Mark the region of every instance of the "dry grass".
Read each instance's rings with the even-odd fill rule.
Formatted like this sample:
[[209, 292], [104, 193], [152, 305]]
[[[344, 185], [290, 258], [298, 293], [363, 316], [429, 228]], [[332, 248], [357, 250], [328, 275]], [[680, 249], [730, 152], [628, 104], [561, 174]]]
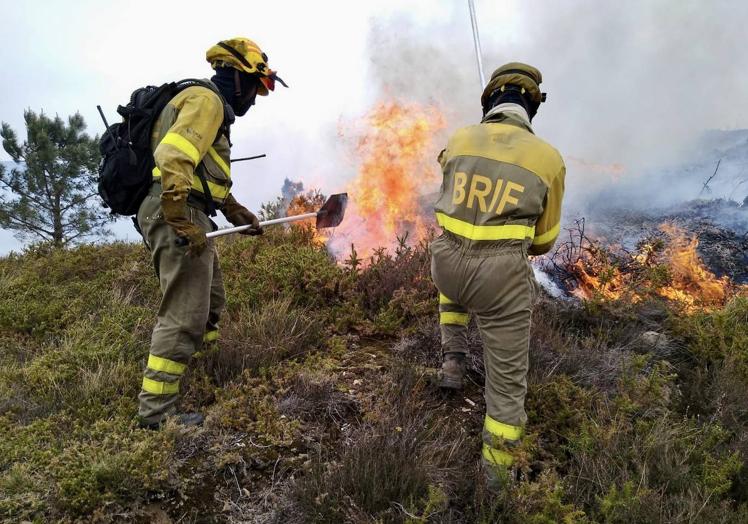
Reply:
[[319, 320], [310, 309], [294, 306], [291, 297], [272, 298], [257, 309], [245, 309], [236, 313], [226, 322], [227, 328], [222, 331], [217, 347], [208, 346], [198, 360], [218, 385], [226, 384], [240, 375], [246, 369], [256, 372], [262, 369], [266, 369], [287, 359], [295, 358], [315, 349], [319, 341], [321, 327]]
[[[524, 522], [748, 522], [746, 304], [740, 300], [722, 310], [690, 318], [651, 304], [595, 302], [581, 306], [543, 300], [536, 309], [532, 340], [526, 439], [517, 451], [516, 480], [498, 495], [487, 494], [478, 465], [483, 417], [481, 344], [474, 326], [470, 327], [469, 382], [461, 394], [443, 395], [432, 381], [440, 357], [435, 290], [429, 280], [427, 247], [415, 246], [379, 258], [368, 268], [341, 270], [303, 234], [289, 229], [258, 239], [235, 239], [221, 245], [229, 303], [220, 341], [191, 364], [184, 407], [204, 410], [208, 418], [203, 429], [168, 428], [155, 434], [135, 427], [136, 397], [158, 295], [142, 246], [85, 247], [65, 253], [31, 253], [22, 259], [0, 259], [0, 518], [10, 521], [148, 521], [159, 516], [182, 522]], [[647, 342], [647, 330], [665, 334], [663, 344]], [[39, 285], [41, 274], [57, 283], [54, 287]], [[259, 273], [244, 270], [251, 263]]]
[[383, 522], [402, 522], [409, 516], [417, 515], [432, 520], [448, 512], [449, 493], [454, 494], [459, 487], [457, 480], [474, 466], [474, 441], [458, 428], [447, 426], [430, 405], [436, 398], [427, 378], [402, 361], [396, 361], [390, 375], [384, 378], [385, 386], [381, 392], [379, 412], [371, 415], [377, 422], [359, 422], [348, 431], [341, 446], [337, 448], [319, 448], [313, 458], [313, 465], [298, 479], [290, 482], [288, 495], [291, 499], [276, 517], [278, 522], [369, 522], [373, 519]]

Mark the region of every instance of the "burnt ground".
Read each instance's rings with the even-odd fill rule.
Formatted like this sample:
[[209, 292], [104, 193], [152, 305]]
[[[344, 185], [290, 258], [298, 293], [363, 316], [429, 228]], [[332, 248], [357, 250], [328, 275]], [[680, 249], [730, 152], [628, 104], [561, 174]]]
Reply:
[[625, 249], [634, 250], [638, 242], [654, 237], [662, 236], [659, 226], [664, 223], [670, 223], [682, 229], [689, 237], [695, 235], [699, 241], [698, 252], [707, 267], [718, 277], [728, 276], [737, 284], [748, 284], [748, 205], [729, 200], [715, 199], [713, 200], [694, 200], [666, 208], [643, 211], [639, 210], [616, 208], [594, 209], [588, 216], [586, 222], [586, 231], [596, 237], [600, 237], [610, 244], [618, 244]]

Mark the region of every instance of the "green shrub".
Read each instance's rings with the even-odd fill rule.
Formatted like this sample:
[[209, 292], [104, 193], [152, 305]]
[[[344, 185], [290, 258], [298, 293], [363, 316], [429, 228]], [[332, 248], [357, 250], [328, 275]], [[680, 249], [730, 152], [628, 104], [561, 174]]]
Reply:
[[743, 377], [748, 385], [748, 297], [735, 297], [724, 308], [713, 311], [698, 312], [692, 315], [674, 317], [671, 321], [675, 333], [683, 339], [691, 356], [697, 360], [700, 365], [708, 365], [728, 360]]
[[3, 473], [0, 477], [0, 484], [6, 487], [5, 496], [0, 499], [0, 508], [6, 516], [34, 518], [42, 515], [83, 515], [104, 504], [115, 502], [119, 503], [138, 497], [144, 497], [149, 491], [163, 491], [168, 489], [168, 457], [170, 453], [170, 435], [132, 429], [131, 420], [119, 418], [106, 420], [102, 419], [90, 424], [65, 415], [54, 415], [23, 426], [9, 424], [6, 418], [0, 424], [0, 454]]
[[[135, 429], [138, 390], [160, 295], [147, 252], [142, 245], [120, 243], [55, 250], [40, 246], [0, 259], [0, 521], [148, 520], [155, 514], [195, 521], [362, 522], [744, 522], [748, 516], [748, 417], [747, 298], [736, 298], [723, 309], [686, 316], [657, 300], [628, 303], [601, 299], [581, 307], [544, 299], [534, 311], [528, 384], [526, 438], [516, 450], [516, 480], [498, 495], [487, 492], [479, 465], [483, 418], [481, 342], [473, 325], [470, 330], [470, 372], [466, 389], [458, 395], [442, 394], [432, 380], [439, 355], [436, 291], [430, 279], [428, 245], [408, 246], [403, 238], [394, 254], [381, 251], [367, 264], [337, 265], [306, 227], [269, 229], [262, 238], [230, 237], [217, 242], [229, 300], [218, 343], [205, 344], [183, 378], [183, 410], [201, 410], [208, 416], [204, 428], [182, 429], [171, 423], [161, 433]], [[643, 331], [661, 332], [667, 343], [654, 348], [641, 341]], [[655, 283], [667, 281], [665, 269], [653, 265], [641, 279]]]

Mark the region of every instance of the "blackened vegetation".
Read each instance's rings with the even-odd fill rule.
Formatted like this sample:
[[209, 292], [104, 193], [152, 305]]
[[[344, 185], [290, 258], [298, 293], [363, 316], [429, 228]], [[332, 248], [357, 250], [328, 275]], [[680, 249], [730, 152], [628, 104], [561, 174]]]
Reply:
[[737, 284], [748, 284], [748, 205], [731, 200], [717, 199], [702, 199], [685, 202], [663, 209], [653, 209], [646, 211], [631, 209], [607, 208], [604, 212], [599, 211], [589, 216], [587, 232], [594, 238], [603, 237], [609, 245], [619, 245], [627, 249], [634, 249], [637, 242], [654, 234], [658, 234], [658, 228], [663, 224], [671, 224], [683, 230], [687, 235], [696, 237], [699, 241], [698, 250], [707, 267], [719, 277], [728, 276]]

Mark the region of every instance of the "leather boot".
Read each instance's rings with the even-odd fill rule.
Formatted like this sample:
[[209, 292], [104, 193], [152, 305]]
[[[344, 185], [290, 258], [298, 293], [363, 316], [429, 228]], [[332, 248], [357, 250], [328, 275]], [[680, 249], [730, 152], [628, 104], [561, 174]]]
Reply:
[[[172, 416], [175, 418], [178, 425], [187, 427], [200, 426], [204, 423], [204, 417], [199, 413], [179, 413]], [[157, 430], [161, 429], [166, 421], [166, 418], [158, 422], [148, 423], [140, 422], [139, 425], [142, 429]]]
[[486, 489], [489, 493], [498, 494], [507, 488], [508, 485], [515, 480], [513, 471], [506, 466], [490, 464], [483, 460], [482, 463], [482, 470], [484, 477]]
[[462, 389], [466, 366], [465, 361], [465, 354], [457, 352], [445, 352], [444, 354], [439, 386], [442, 388], [458, 390]]

